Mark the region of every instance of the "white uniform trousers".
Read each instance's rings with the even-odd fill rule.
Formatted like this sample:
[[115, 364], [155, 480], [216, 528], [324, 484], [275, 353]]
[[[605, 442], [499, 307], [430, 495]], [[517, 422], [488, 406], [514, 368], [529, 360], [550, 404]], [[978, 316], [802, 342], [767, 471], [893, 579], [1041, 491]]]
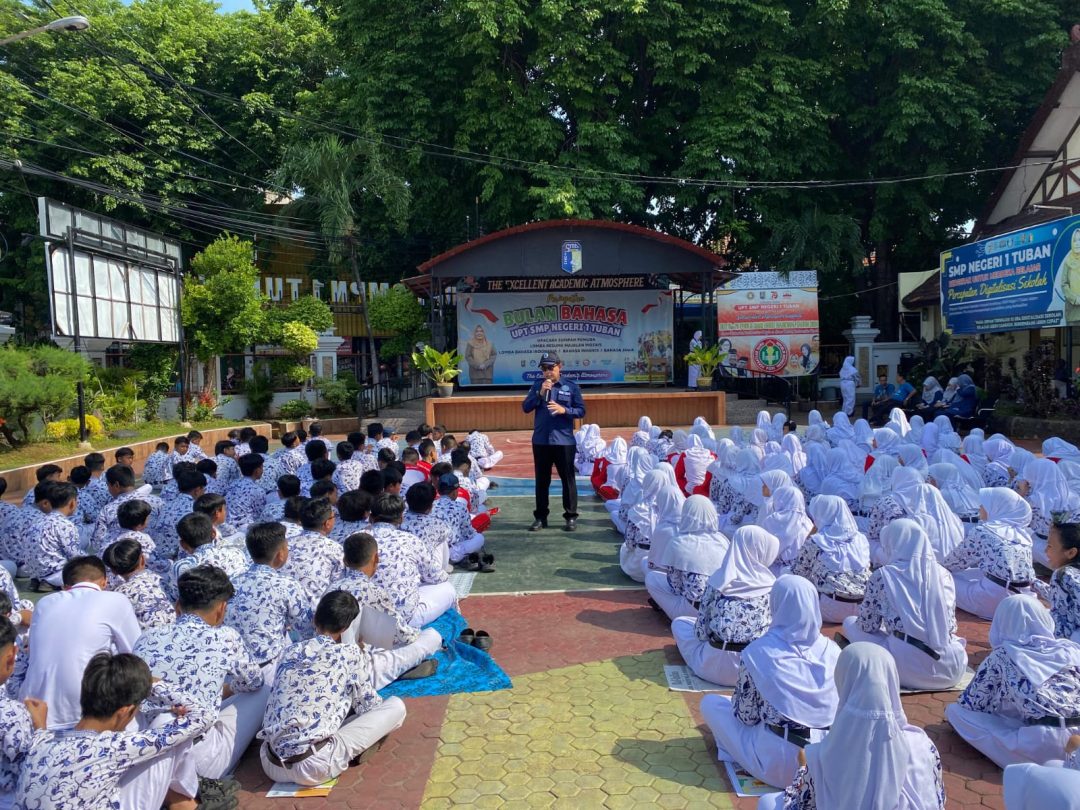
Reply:
[[847, 617], [858, 615], [859, 603], [838, 601], [829, 595], [822, 593], [818, 595], [823, 622], [842, 623]]
[[270, 687], [265, 685], [253, 692], [235, 694], [223, 703], [216, 721], [203, 733], [201, 741], [197, 741], [192, 747], [192, 754], [198, 776], [211, 779], [220, 779], [231, 773], [261, 727], [266, 706], [270, 693]]
[[[169, 790], [193, 798], [198, 794], [198, 777], [194, 760], [191, 754], [193, 744], [189, 741], [173, 747], [153, 758], [139, 763], [125, 772], [119, 782], [119, 796], [121, 810], [142, 810], [161, 807]], [[159, 728], [174, 719], [171, 713], [163, 712], [154, 717], [148, 727]], [[145, 728], [143, 721], [136, 720], [128, 728]]]
[[500, 462], [504, 456], [503, 450], [495, 450], [491, 455], [478, 458], [477, 461], [481, 469], [486, 470], [490, 469]]
[[697, 617], [678, 617], [672, 622], [671, 630], [679, 650], [684, 660], [694, 674], [712, 683], [727, 686], [734, 686], [737, 680], [741, 659], [741, 652], [716, 649], [707, 642], [700, 640], [696, 634]]
[[456, 591], [450, 581], [431, 585], [423, 585], [418, 588], [419, 601], [409, 623], [413, 626], [420, 627], [433, 621], [449, 609], [456, 605]]
[[1061, 760], [1067, 740], [1077, 729], [1043, 726], [1026, 726], [1019, 720], [999, 715], [970, 710], [956, 703], [946, 706], [946, 719], [960, 736], [1001, 768], [1014, 764], [1027, 763], [1045, 764], [1053, 760]]
[[260, 748], [260, 759], [265, 774], [274, 781], [291, 782], [310, 786], [320, 784], [339, 775], [347, 769], [350, 761], [382, 738], [401, 727], [406, 715], [405, 704], [396, 696], [385, 700], [378, 706], [360, 715], [352, 715], [330, 739], [328, 744], [298, 763], [284, 767], [276, 765], [268, 758], [268, 745], [265, 741]]
[[620, 564], [623, 571], [627, 576], [636, 582], [644, 582], [645, 576], [642, 565], [648, 554], [648, 549], [644, 549], [640, 547], [629, 548], [624, 542], [620, 548]]
[[485, 541], [484, 534], [475, 531], [472, 536], [466, 540], [462, 541], [457, 541], [450, 544], [448, 557], [450, 562], [456, 563], [461, 561], [470, 554], [477, 553], [483, 548]]
[[885, 648], [890, 652], [896, 664], [900, 686], [905, 689], [926, 690], [948, 690], [955, 686], [962, 678], [966, 670], [968, 659], [964, 639], [955, 637], [941, 654], [940, 659], [935, 660], [924, 651], [899, 638], [883, 633], [867, 633], [860, 628], [856, 617], [849, 617], [843, 621], [843, 634], [851, 642], [869, 642]]
[[1010, 590], [988, 580], [981, 569], [974, 568], [952, 572], [956, 594], [956, 607], [985, 619], [992, 619], [998, 604], [1013, 593], [1034, 594], [1029, 588]]
[[647, 574], [645, 578], [645, 585], [650, 595], [667, 615], [672, 620], [680, 616], [697, 617], [698, 611], [688, 600], [672, 591], [668, 583], [666, 574], [653, 571]]
[[377, 690], [381, 689], [434, 653], [441, 647], [443, 639], [436, 630], [428, 628], [421, 631], [417, 640], [410, 644], [388, 650], [368, 647], [371, 653], [372, 686]]

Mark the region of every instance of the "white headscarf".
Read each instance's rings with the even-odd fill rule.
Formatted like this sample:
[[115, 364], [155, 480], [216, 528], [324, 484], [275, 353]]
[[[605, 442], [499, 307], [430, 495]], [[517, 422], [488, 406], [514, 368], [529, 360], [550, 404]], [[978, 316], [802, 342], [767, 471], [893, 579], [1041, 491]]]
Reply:
[[898, 407], [894, 407], [890, 413], [889, 421], [887, 425], [902, 437], [906, 436], [910, 430], [910, 425], [906, 415], [902, 409]]
[[1038, 765], [1031, 763], [1009, 765], [1005, 769], [1003, 778], [1005, 807], [1009, 810], [1047, 810], [1047, 808], [1072, 808], [1076, 806], [1076, 797], [1080, 795], [1080, 772], [1068, 768]]
[[927, 455], [934, 453], [940, 447], [940, 432], [936, 423], [930, 423], [923, 428], [921, 440], [921, 446]]
[[827, 451], [824, 445], [815, 443], [807, 446], [807, 464], [800, 473], [800, 482], [812, 496], [819, 493], [827, 473], [826, 468]]
[[1005, 543], [1032, 548], [1032, 539], [1027, 529], [1031, 519], [1031, 507], [1017, 492], [1005, 487], [982, 487], [979, 492], [980, 506], [987, 511], [987, 519], [979, 524], [1000, 538]]
[[867, 538], [860, 531], [843, 498], [831, 495], [819, 495], [812, 498], [808, 512], [817, 530], [810, 538], [820, 550], [819, 558], [826, 569], [832, 572], [863, 572], [870, 566], [870, 553]]
[[981, 476], [987, 463], [987, 457], [983, 437], [976, 435], [972, 430], [962, 441], [962, 446], [963, 454], [967, 460], [978, 472]]
[[1045, 457], [1059, 460], [1066, 459], [1080, 462], [1080, 449], [1058, 437], [1050, 437], [1042, 442], [1042, 452]]
[[629, 453], [625, 473], [620, 490], [620, 501], [628, 507], [637, 502], [641, 493], [641, 485], [647, 472], [655, 467], [656, 461], [643, 447], [631, 447]]
[[804, 496], [797, 487], [791, 485], [781, 487], [772, 491], [771, 508], [761, 521], [761, 527], [777, 538], [779, 542], [778, 561], [792, 562], [813, 529], [812, 521], [807, 517]]
[[732, 490], [750, 503], [755, 504], [760, 503], [761, 499], [760, 484], [760, 464], [757, 457], [750, 449], [744, 448], [736, 454], [734, 470], [728, 476], [728, 483]]
[[930, 405], [934, 403], [934, 399], [938, 391], [943, 391], [942, 387], [936, 378], [932, 376], [928, 376], [924, 381], [922, 395], [921, 394], [922, 402], [926, 405]]
[[686, 486], [688, 490], [692, 490], [704, 482], [708, 469], [713, 460], [713, 454], [703, 446], [701, 440], [698, 435], [694, 434], [688, 438], [688, 446], [684, 456], [684, 473], [686, 480]]
[[779, 548], [779, 540], [760, 526], [743, 526], [734, 531], [728, 551], [721, 565], [707, 583], [725, 597], [748, 599], [768, 594], [775, 581], [775, 576], [769, 568], [776, 558]]
[[646, 448], [649, 440], [649, 435], [646, 431], [634, 431], [631, 438], [630, 445], [631, 449], [638, 447]]
[[646, 415], [639, 417], [638, 430], [648, 434], [653, 425], [650, 417]]
[[627, 514], [627, 520], [638, 528], [642, 536], [646, 539], [650, 538], [654, 530], [656, 521], [655, 501], [661, 489], [674, 479], [673, 471], [670, 477], [664, 469], [671, 470], [670, 465], [664, 463], [646, 473], [640, 489], [640, 495], [636, 502], [631, 505]]
[[805, 747], [808, 771], [813, 782], [817, 806], [831, 810], [897, 810], [913, 755], [904, 730], [909, 727], [900, 699], [899, 681], [895, 663], [888, 651], [874, 644], [863, 642], [850, 644], [840, 655], [835, 672], [835, 681], [839, 696], [839, 706], [831, 729], [824, 741]]
[[[946, 502], [954, 513], [961, 517], [969, 517], [977, 515], [979, 507], [978, 495], [977, 491], [967, 484], [962, 477], [958, 468], [949, 462], [933, 463], [929, 468], [929, 474], [934, 480]], [[957, 459], [963, 464], [963, 459]]]
[[683, 504], [678, 532], [667, 544], [660, 562], [664, 566], [685, 572], [710, 576], [720, 567], [729, 545], [728, 538], [718, 530], [718, 518], [715, 507], [709, 499], [700, 495], [693, 495]]
[[1003, 437], [995, 436], [985, 442], [984, 445], [987, 461], [987, 466], [998, 466], [1005, 474], [1009, 473], [1010, 462], [1015, 448], [1013, 444]]
[[745, 432], [741, 426], [733, 426], [729, 431], [729, 438], [739, 448], [745, 447], [747, 442]]
[[1013, 469], [1016, 473], [1017, 478], [1023, 478], [1022, 474], [1028, 464], [1037, 458], [1032, 452], [1020, 447], [1016, 447], [1011, 455], [1008, 466]]
[[1033, 509], [1037, 509], [1045, 516], [1049, 517], [1052, 513], [1065, 511], [1080, 506], [1080, 496], [1071, 489], [1065, 475], [1053, 461], [1048, 458], [1031, 460], [1025, 467], [1021, 476], [1031, 484], [1031, 491], [1027, 498]]
[[768, 429], [755, 428], [751, 434], [750, 444], [763, 450], [769, 439]]
[[882, 455], [874, 460], [872, 465], [860, 481], [859, 492], [860, 508], [864, 513], [868, 513], [883, 495], [891, 492], [891, 479], [895, 469], [899, 466], [896, 458], [888, 455]]
[[854, 430], [846, 413], [842, 411], [838, 411], [833, 417], [832, 427], [825, 431], [830, 442], [835, 446], [842, 440], [853, 440], [855, 436]]
[[628, 451], [626, 440], [621, 437], [615, 437], [604, 452], [604, 456], [609, 462], [606, 471], [606, 478], [605, 485], [618, 489], [627, 463]]
[[796, 434], [794, 432], [786, 434], [781, 442], [784, 452], [789, 456], [794, 474], [798, 474], [807, 463], [807, 456], [803, 449], [801, 441]]
[[783, 428], [787, 421], [786, 413], [779, 412], [773, 415], [771, 424], [770, 437], [773, 441], [782, 442], [784, 435]]
[[852, 356], [846, 356], [839, 374], [839, 380], [854, 380], [858, 378], [858, 372], [855, 366], [855, 358]]
[[897, 456], [902, 443], [900, 434], [889, 428], [881, 428], [874, 430], [874, 450], [872, 454], [876, 459], [884, 455]]
[[854, 424], [854, 440], [855, 444], [868, 454], [873, 450], [874, 431], [866, 419], [858, 418]]
[[892, 521], [881, 530], [881, 543], [889, 561], [880, 571], [885, 591], [894, 609], [899, 613], [905, 632], [917, 638], [936, 651], [943, 651], [951, 640], [950, 622], [956, 611], [943, 586], [943, 577], [951, 576], [939, 564], [928, 535], [916, 521], [901, 517]]
[[1062, 459], [1058, 465], [1063, 474], [1072, 486], [1077, 487], [1080, 491], [1080, 462], [1069, 460], [1071, 459]]
[[948, 463], [957, 468], [964, 483], [976, 492], [984, 485], [981, 472], [954, 451], [941, 448], [930, 458], [931, 463]]
[[704, 418], [699, 416], [695, 418], [694, 423], [691, 429], [691, 433], [698, 436], [701, 440], [703, 446], [710, 451], [715, 451], [717, 445], [714, 432]]
[[[769, 497], [771, 500], [772, 493], [781, 488], [794, 485], [793, 481], [787, 473], [781, 470], [766, 470], [761, 473], [760, 477], [763, 487], [767, 487], [771, 493]], [[767, 504], [768, 508], [771, 508], [771, 504]]]
[[772, 415], [766, 410], [761, 410], [757, 413], [756, 420], [756, 429], [765, 431], [767, 435], [771, 432], [772, 426]]
[[909, 430], [906, 436], [903, 437], [904, 440], [912, 444], [921, 445], [925, 426], [924, 418], [917, 414], [910, 418], [909, 425]]
[[709, 465], [708, 472], [712, 474], [714, 482], [721, 481], [726, 481], [729, 475], [735, 468], [735, 460], [739, 451], [734, 442], [726, 438], [720, 440], [717, 444], [717, 458]]
[[905, 444], [900, 447], [898, 454], [899, 461], [903, 466], [908, 467], [920, 472], [924, 478], [928, 468], [927, 460], [923, 453], [922, 449], [918, 445], [910, 444]]
[[666, 547], [677, 534], [682, 509], [686, 499], [677, 484], [672, 483], [662, 488], [655, 499], [654, 510], [656, 516], [655, 525], [650, 540], [649, 561], [657, 561], [664, 558]]
[[1008, 597], [1000, 603], [995, 611], [989, 634], [989, 641], [993, 648], [1003, 648], [1008, 657], [1034, 687], [1039, 688], [1055, 675], [1067, 668], [1080, 668], [1080, 646], [1070, 640], [1054, 638], [1054, 621], [1049, 611], [1032, 595], [1018, 594]]
[[952, 403], [959, 391], [959, 381], [957, 377], [953, 377], [949, 379], [943, 393], [943, 397], [942, 402], [948, 404]]
[[815, 409], [809, 410], [808, 419], [808, 426], [819, 425], [826, 427], [828, 427], [819, 410]]
[[598, 457], [604, 450], [606, 445], [601, 436], [600, 427], [596, 424], [590, 424], [585, 427], [585, 433], [583, 443], [583, 448], [587, 458], [594, 459]]
[[786, 453], [781, 452], [770, 455], [767, 455], [763, 465], [763, 471], [780, 471], [786, 474], [790, 478], [794, 478], [795, 472], [790, 459]]
[[898, 466], [893, 472], [891, 482], [891, 494], [898, 503], [903, 504], [905, 498], [914, 497], [918, 487], [924, 483], [924, 479], [918, 471], [912, 468]]
[[791, 574], [778, 577], [770, 594], [771, 624], [768, 632], [750, 644], [742, 653], [742, 661], [761, 696], [783, 716], [793, 722], [812, 728], [825, 728], [832, 724], [838, 704], [834, 675], [840, 648], [821, 634], [821, 613], [818, 593], [809, 580]]
[[680, 454], [686, 451], [688, 434], [684, 431], [678, 428], [673, 435], [673, 452]]
[[811, 444], [818, 444], [826, 448], [830, 446], [828, 441], [826, 428], [823, 424], [819, 423], [808, 426], [804, 443], [807, 448]]

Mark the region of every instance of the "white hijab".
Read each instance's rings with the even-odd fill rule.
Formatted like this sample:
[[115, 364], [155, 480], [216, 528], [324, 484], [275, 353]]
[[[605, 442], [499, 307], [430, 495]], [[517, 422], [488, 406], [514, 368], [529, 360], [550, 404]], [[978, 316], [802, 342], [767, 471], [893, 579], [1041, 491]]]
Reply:
[[609, 463], [606, 469], [606, 485], [618, 489], [627, 462], [628, 450], [626, 441], [621, 437], [616, 437], [605, 450], [603, 455]]
[[794, 479], [796, 473], [789, 457], [786, 453], [781, 452], [770, 455], [767, 455], [763, 464], [763, 471], [780, 471], [786, 474], [790, 478]]
[[1049, 517], [1053, 513], [1077, 508], [1080, 504], [1080, 496], [1072, 490], [1062, 470], [1049, 458], [1033, 459], [1025, 466], [1021, 476], [1031, 484], [1031, 493], [1026, 497], [1033, 509], [1037, 509], [1045, 516]]
[[693, 425], [691, 429], [691, 433], [698, 436], [701, 440], [703, 446], [710, 451], [715, 451], [716, 447], [716, 440], [714, 432], [704, 418], [699, 416], [695, 418]]
[[1054, 638], [1054, 622], [1050, 612], [1034, 597], [1023, 593], [1008, 597], [1000, 603], [995, 611], [989, 634], [991, 647], [1004, 649], [1007, 656], [1033, 686], [1039, 688], [1055, 675], [1067, 668], [1080, 668], [1080, 646], [1072, 641]]
[[987, 459], [983, 437], [976, 435], [972, 430], [962, 441], [962, 446], [963, 454], [967, 460], [981, 475], [987, 463]]
[[898, 456], [899, 462], [904, 466], [919, 471], [925, 479], [928, 468], [927, 460], [923, 453], [922, 449], [918, 445], [910, 444], [904, 444], [899, 449]]
[[677, 534], [683, 506], [686, 499], [677, 484], [672, 483], [662, 488], [655, 499], [654, 510], [656, 517], [655, 525], [650, 540], [649, 561], [657, 561], [664, 558], [666, 547]]
[[756, 455], [749, 448], [744, 448], [736, 454], [734, 469], [728, 476], [728, 483], [732, 490], [739, 494], [742, 498], [753, 504], [760, 503], [761, 498], [760, 481], [760, 464]]
[[943, 392], [943, 388], [935, 377], [929, 375], [924, 381], [922, 393], [921, 397], [924, 404], [929, 406], [934, 403], [934, 398], [939, 391]]
[[832, 728], [824, 740], [804, 748], [808, 770], [813, 782], [817, 806], [831, 810], [897, 810], [913, 754], [904, 730], [910, 728], [901, 703], [898, 675], [895, 663], [888, 651], [874, 644], [863, 642], [850, 644], [840, 655], [834, 672], [839, 705]]
[[874, 450], [872, 454], [877, 458], [886, 455], [896, 457], [902, 444], [900, 434], [893, 430], [888, 428], [880, 428], [874, 430]]
[[820, 425], [824, 427], [828, 427], [819, 410], [815, 409], [809, 410], [808, 419], [808, 426]]
[[798, 474], [807, 464], [807, 457], [800, 440], [796, 434], [793, 432], [784, 436], [781, 444], [784, 451], [788, 456], [790, 460], [794, 474]]
[[784, 435], [783, 428], [787, 421], [786, 413], [779, 412], [773, 415], [771, 424], [770, 437], [773, 441], [782, 442]]
[[718, 530], [718, 518], [715, 507], [709, 499], [700, 495], [693, 495], [683, 504], [678, 532], [667, 544], [659, 563], [671, 569], [707, 576], [711, 576], [720, 566], [729, 546], [729, 539]]
[[761, 410], [757, 413], [756, 420], [756, 429], [765, 431], [767, 435], [771, 432], [772, 426], [772, 415], [766, 410]]
[[818, 444], [826, 448], [830, 446], [828, 440], [825, 424], [819, 423], [808, 426], [804, 443], [807, 447], [812, 444]]
[[821, 634], [821, 617], [819, 597], [815, 587], [804, 577], [784, 575], [777, 578], [770, 594], [771, 624], [768, 632], [753, 642], [742, 652], [741, 659], [762, 698], [787, 719], [810, 728], [824, 728], [832, 724], [837, 709], [838, 699], [834, 679], [834, 673], [840, 649]]
[[959, 391], [959, 381], [957, 377], [953, 377], [949, 379], [943, 393], [943, 397], [942, 402], [948, 404], [952, 403]]
[[1059, 460], [1066, 459], [1080, 462], [1080, 449], [1058, 437], [1052, 437], [1045, 440], [1042, 444], [1042, 452], [1045, 457]]
[[910, 424], [904, 411], [898, 407], [894, 407], [890, 413], [889, 421], [887, 426], [894, 430], [900, 437], [905, 437], [911, 429]]
[[948, 463], [957, 468], [964, 483], [976, 492], [984, 485], [981, 472], [978, 470], [955, 451], [940, 448], [930, 459], [931, 463]]
[[721, 481], [726, 481], [729, 475], [735, 468], [735, 460], [739, 451], [734, 442], [724, 437], [717, 444], [717, 458], [709, 465], [708, 472], [712, 474], [714, 482]]
[[963, 542], [965, 535], [964, 525], [950, 507], [939, 490], [931, 485], [923, 483], [902, 494], [898, 499], [908, 515], [916, 521], [926, 532], [939, 561], [944, 561], [953, 550]]
[[889, 561], [880, 571], [885, 591], [894, 609], [899, 613], [905, 632], [917, 638], [936, 651], [943, 651], [951, 640], [950, 621], [955, 613], [955, 607], [944, 590], [942, 578], [950, 576], [939, 564], [928, 535], [916, 521], [901, 517], [892, 521], [881, 530], [881, 543]]
[[924, 419], [920, 415], [916, 414], [910, 418], [909, 425], [910, 428], [906, 436], [903, 437], [904, 440], [910, 443], [921, 445], [924, 431], [926, 425]]
[[686, 486], [688, 490], [692, 490], [704, 482], [708, 468], [712, 464], [713, 454], [703, 446], [699, 435], [693, 434], [688, 439], [688, 445], [684, 457], [684, 473], [686, 480]]
[[769, 440], [768, 429], [755, 428], [751, 434], [750, 444], [759, 448], [763, 451], [765, 446]]
[[902, 505], [907, 497], [914, 497], [917, 487], [924, 483], [924, 479], [918, 471], [912, 468], [898, 466], [893, 472], [891, 482], [891, 492], [893, 499]]
[[1003, 785], [1005, 806], [1007, 810], [1046, 810], [1050, 808], [1057, 808], [1061, 810], [1071, 810], [1077, 806], [1076, 802], [1080, 792], [1080, 772], [1068, 768], [1037, 765], [1030, 763], [1008, 765], [1004, 771]]
[[622, 480], [620, 499], [623, 504], [628, 507], [637, 502], [641, 494], [641, 485], [646, 474], [655, 467], [656, 461], [643, 447], [632, 447], [629, 451], [625, 474]]
[[921, 446], [927, 455], [934, 453], [940, 447], [940, 432], [938, 426], [934, 423], [929, 423], [923, 430], [921, 440]]
[[984, 442], [984, 448], [988, 467], [995, 465], [1008, 474], [1010, 462], [1011, 462], [1015, 446], [1004, 437], [995, 436]]
[[855, 358], [852, 356], [846, 356], [839, 374], [839, 380], [854, 380], [858, 378], [858, 372], [855, 366]]
[[657, 496], [662, 488], [674, 479], [673, 470], [670, 477], [663, 467], [671, 472], [671, 466], [665, 463], [647, 472], [641, 485], [639, 498], [630, 507], [627, 514], [627, 520], [637, 527], [642, 536], [646, 539], [650, 538], [655, 528], [656, 521], [655, 502]]
[[644, 415], [639, 418], [638, 426], [638, 430], [647, 433], [649, 432], [653, 425], [650, 416]]
[[987, 519], [979, 524], [999, 537], [1004, 543], [1023, 546], [1029, 549], [1033, 546], [1031, 536], [1027, 529], [1031, 519], [1031, 507], [1017, 492], [1005, 487], [982, 487], [979, 492], [980, 506], [987, 511]]
[[779, 548], [779, 540], [763, 528], [755, 526], [742, 526], [734, 532], [726, 555], [721, 565], [707, 583], [725, 597], [749, 599], [768, 594], [776, 579], [769, 566], [775, 561]]
[[826, 465], [827, 451], [824, 445], [815, 443], [807, 446], [807, 464], [800, 473], [800, 482], [811, 495], [818, 494], [826, 476]]
[[854, 424], [854, 431], [855, 435], [854, 440], [855, 444], [868, 454], [873, 450], [874, 430], [866, 419], [858, 418]]
[[819, 558], [826, 569], [832, 572], [861, 572], [867, 570], [870, 564], [870, 552], [867, 538], [860, 531], [844, 499], [833, 495], [818, 495], [810, 502], [809, 515], [813, 521], [816, 531], [810, 538], [820, 550]]
[[1080, 492], [1080, 462], [1069, 460], [1071, 459], [1062, 459], [1058, 464], [1063, 474], [1072, 486], [1076, 487]]
[[[970, 517], [978, 514], [979, 504], [977, 491], [967, 484], [962, 477], [958, 468], [949, 462], [933, 463], [929, 468], [929, 474], [940, 491], [946, 502], [955, 514], [961, 517]], [[962, 459], [957, 459], [962, 463]]]
[[740, 449], [746, 446], [747, 442], [744, 429], [740, 426], [733, 426], [729, 431], [729, 439]]
[[874, 460], [873, 464], [860, 480], [859, 491], [860, 508], [864, 513], [868, 513], [883, 495], [891, 492], [891, 481], [893, 473], [899, 465], [895, 456], [883, 455]]
[[805, 501], [802, 492], [796, 486], [782, 486], [772, 492], [771, 508], [761, 521], [761, 527], [777, 538], [779, 542], [778, 561], [789, 562], [793, 561], [813, 529], [813, 522], [806, 516]]
[[634, 431], [631, 438], [630, 445], [631, 449], [638, 447], [644, 448], [647, 446], [649, 439], [649, 435], [646, 431]]
[[826, 432], [829, 441], [835, 446], [842, 440], [853, 440], [855, 437], [855, 432], [846, 413], [839, 411], [833, 417], [832, 426]]
[[583, 441], [581, 446], [587, 459], [595, 459], [605, 450], [605, 443], [601, 436], [600, 429], [597, 424], [590, 424], [585, 426]]

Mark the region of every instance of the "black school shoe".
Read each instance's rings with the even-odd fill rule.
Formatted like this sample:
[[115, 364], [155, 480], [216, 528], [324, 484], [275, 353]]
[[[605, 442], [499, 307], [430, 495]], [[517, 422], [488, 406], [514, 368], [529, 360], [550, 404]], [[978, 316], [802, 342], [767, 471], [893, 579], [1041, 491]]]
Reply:
[[480, 556], [479, 564], [476, 570], [482, 573], [490, 573], [495, 571], [494, 556], [489, 553], [482, 553]]
[[527, 531], [534, 532], [539, 531], [547, 528], [547, 521], [542, 519], [537, 518], [531, 525]]
[[576, 531], [577, 526], [577, 522], [575, 518], [567, 519], [564, 527], [564, 531], [568, 532], [572, 532]]

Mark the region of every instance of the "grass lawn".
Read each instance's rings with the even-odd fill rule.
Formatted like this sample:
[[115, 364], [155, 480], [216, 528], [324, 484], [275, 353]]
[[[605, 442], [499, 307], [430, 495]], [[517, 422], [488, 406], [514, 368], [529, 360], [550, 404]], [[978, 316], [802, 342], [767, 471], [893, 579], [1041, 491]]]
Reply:
[[[0, 444], [0, 472], [28, 465], [37, 464], [86, 452], [80, 450], [76, 441], [63, 442], [36, 442], [12, 448], [5, 444]], [[174, 437], [190, 430], [181, 426], [178, 421], [155, 421], [128, 428], [115, 428], [133, 431], [137, 435], [118, 438], [107, 436], [91, 441], [94, 450], [102, 451], [157, 438], [170, 440]], [[192, 422], [195, 428], [202, 430], [247, 425], [261, 420], [236, 420], [216, 419], [203, 422]]]

